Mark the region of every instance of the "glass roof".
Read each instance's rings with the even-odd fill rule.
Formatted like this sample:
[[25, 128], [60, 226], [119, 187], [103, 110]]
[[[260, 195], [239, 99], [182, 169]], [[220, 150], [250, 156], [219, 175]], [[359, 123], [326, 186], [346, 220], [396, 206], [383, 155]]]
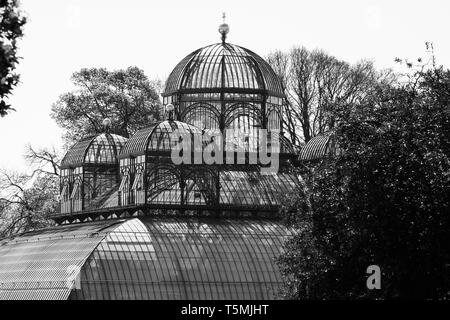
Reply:
[[62, 161], [62, 168], [77, 166], [80, 166], [84, 164], [118, 164], [117, 156], [127, 140], [126, 138], [114, 134], [104, 133], [99, 135], [82, 140], [69, 149]]
[[221, 187], [220, 194], [220, 203], [224, 205], [236, 205], [242, 207], [248, 206], [252, 207], [259, 206], [280, 206], [280, 197], [287, 194], [293, 190], [298, 186], [298, 181], [295, 175], [282, 173], [274, 175], [263, 175], [258, 171], [230, 171], [220, 171], [220, 183]]
[[331, 132], [326, 132], [328, 133], [321, 134], [311, 138], [301, 150], [300, 155], [300, 160], [316, 160], [321, 159], [327, 156], [330, 152], [330, 143], [332, 135]]
[[88, 257], [107, 234], [108, 228], [118, 223], [114, 221], [100, 223], [60, 226], [60, 227], [30, 232], [12, 238], [0, 241], [0, 300], [13, 299], [67, 299], [73, 286], [70, 280], [71, 273], [78, 268], [81, 268]]
[[143, 154], [147, 151], [162, 152], [160, 151], [170, 152], [179, 142], [179, 140], [172, 137], [172, 133], [178, 130], [180, 135], [187, 134], [191, 135], [196, 134], [201, 135], [201, 129], [183, 122], [175, 121], [162, 121], [140, 130], [129, 139], [122, 150], [119, 157], [122, 158], [132, 155], [138, 155]]
[[24, 298], [31, 299], [224, 299], [275, 299], [281, 284], [281, 276], [274, 259], [280, 254], [285, 240], [292, 233], [278, 221], [263, 219], [159, 218], [146, 217], [138, 219], [109, 221], [57, 227], [0, 241], [0, 299]]
[[284, 96], [280, 80], [267, 62], [257, 54], [245, 48], [229, 43], [218, 43], [196, 50], [183, 59], [174, 69], [168, 78], [163, 96], [167, 96], [179, 92], [187, 93], [206, 92], [214, 92], [220, 89], [226, 92], [257, 93], [264, 93], [275, 96], [282, 97]]

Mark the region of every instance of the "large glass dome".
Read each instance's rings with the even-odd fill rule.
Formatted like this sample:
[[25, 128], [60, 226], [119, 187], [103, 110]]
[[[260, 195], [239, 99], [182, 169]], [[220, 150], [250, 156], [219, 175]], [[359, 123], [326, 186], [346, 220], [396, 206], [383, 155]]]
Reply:
[[[213, 44], [199, 49], [193, 52], [180, 61], [168, 77], [163, 95], [165, 105], [173, 104], [176, 120], [196, 126], [203, 130], [219, 130], [223, 133], [229, 129], [233, 130], [235, 136], [245, 137], [251, 146], [259, 143], [259, 139], [255, 131], [262, 129], [279, 132], [283, 135], [284, 101], [285, 97], [280, 79], [268, 63], [257, 54], [243, 47], [225, 42], [225, 37], [221, 43]], [[225, 141], [225, 145], [231, 145], [232, 141]]]
[[187, 56], [177, 65], [171, 73], [166, 83], [166, 87], [163, 95], [166, 96], [176, 93], [205, 93], [209, 92], [213, 93], [219, 91], [230, 93], [236, 93], [265, 94], [280, 97], [284, 96], [280, 80], [267, 62], [254, 52], [240, 46], [224, 42], [211, 45], [198, 49]]

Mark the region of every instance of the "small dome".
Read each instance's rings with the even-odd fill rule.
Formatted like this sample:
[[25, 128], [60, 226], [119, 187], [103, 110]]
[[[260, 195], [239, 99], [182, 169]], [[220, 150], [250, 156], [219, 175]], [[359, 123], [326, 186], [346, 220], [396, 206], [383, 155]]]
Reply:
[[284, 97], [281, 83], [278, 77], [271, 67], [265, 60], [255, 53], [245, 48], [232, 44], [223, 42], [215, 44], [196, 50], [184, 58], [174, 69], [171, 73], [168, 78], [163, 96], [168, 96], [178, 92], [183, 93], [214, 93], [219, 91], [231, 93], [266, 94], [278, 97]]
[[127, 140], [126, 138], [118, 135], [106, 133], [102, 133], [102, 134], [88, 138], [78, 142], [68, 150], [62, 161], [62, 168], [81, 166], [85, 164], [117, 164], [117, 156]]
[[171, 136], [172, 133], [178, 130], [181, 135], [186, 134], [197, 134], [201, 135], [201, 130], [196, 127], [180, 121], [162, 121], [140, 130], [133, 135], [126, 143], [121, 152], [119, 158], [125, 158], [131, 155], [133, 156], [142, 155], [148, 151], [153, 152], [162, 152], [160, 151], [170, 152], [179, 142], [178, 140], [174, 140]]
[[300, 160], [307, 161], [315, 160], [319, 160], [325, 158], [330, 155], [334, 153], [334, 137], [331, 131], [326, 133], [320, 134], [310, 139], [302, 149], [300, 153]]

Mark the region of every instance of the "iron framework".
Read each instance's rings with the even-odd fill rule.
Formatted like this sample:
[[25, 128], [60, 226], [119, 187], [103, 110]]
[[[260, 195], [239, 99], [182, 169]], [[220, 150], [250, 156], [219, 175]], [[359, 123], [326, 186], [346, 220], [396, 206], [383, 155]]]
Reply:
[[280, 253], [285, 238], [293, 233], [277, 221], [262, 219], [237, 219], [155, 218], [146, 218], [108, 221], [70, 225], [30, 232], [10, 239], [0, 240], [0, 299], [177, 299], [275, 299], [282, 282], [275, 259]]
[[[181, 61], [170, 74], [163, 95], [165, 104], [174, 104], [168, 120], [154, 123], [138, 131], [129, 140], [109, 133], [81, 141], [69, 150], [63, 161], [61, 180], [61, 212], [53, 218], [59, 223], [84, 222], [108, 218], [132, 216], [138, 211], [150, 214], [155, 211], [175, 210], [180, 213], [192, 212], [212, 214], [220, 216], [227, 212], [276, 212], [280, 204], [280, 196], [288, 193], [298, 186], [298, 178], [289, 172], [289, 164], [296, 160], [295, 149], [283, 133], [283, 89], [280, 81], [267, 62], [252, 51], [236, 45], [223, 42], [196, 50]], [[174, 164], [171, 155], [180, 142], [175, 133], [191, 137], [191, 163]], [[260, 173], [265, 164], [260, 161], [261, 146], [265, 146], [268, 152], [280, 156], [280, 173], [267, 176]], [[223, 162], [211, 164], [205, 162], [202, 156], [204, 149], [213, 144], [220, 146]], [[263, 138], [261, 129], [266, 130], [268, 137]], [[200, 153], [200, 160], [195, 159]]]
[[177, 65], [169, 76], [163, 96], [165, 104], [173, 104], [176, 108], [177, 119], [204, 129], [219, 129], [223, 132], [228, 128], [239, 129], [248, 134], [252, 128], [257, 127], [265, 129], [283, 131], [282, 118], [284, 94], [280, 80], [267, 62], [255, 53], [245, 48], [230, 43], [222, 42], [199, 49], [193, 52], [186, 57]]
[[330, 131], [329, 132], [323, 133], [311, 138], [301, 150], [300, 155], [300, 160], [306, 162], [312, 162], [321, 160], [331, 156], [337, 153], [338, 151], [336, 144], [335, 134]]
[[62, 161], [61, 169], [60, 188], [61, 214], [69, 214], [100, 207], [106, 202], [117, 189], [117, 185], [119, 180], [117, 156], [127, 140], [127, 139], [118, 135], [105, 133], [85, 139], [75, 144], [66, 154]]

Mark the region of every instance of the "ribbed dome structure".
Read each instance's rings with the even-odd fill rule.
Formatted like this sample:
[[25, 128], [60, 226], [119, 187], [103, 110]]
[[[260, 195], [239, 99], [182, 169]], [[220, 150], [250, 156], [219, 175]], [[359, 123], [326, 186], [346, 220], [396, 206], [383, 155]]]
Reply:
[[[84, 139], [77, 143], [68, 150], [61, 164], [61, 214], [70, 214], [74, 212], [101, 207], [107, 203], [111, 203], [110, 199], [112, 194], [116, 192], [119, 175], [118, 167], [119, 163], [118, 156], [127, 139], [118, 135], [107, 133], [103, 133], [95, 136]], [[117, 201], [113, 201], [113, 205], [116, 205]]]
[[201, 130], [191, 125], [177, 121], [163, 121], [155, 123], [148, 127], [141, 129], [130, 138], [125, 145], [120, 153], [119, 158], [125, 158], [131, 156], [136, 156], [145, 154], [147, 152], [169, 152], [180, 142], [172, 137], [172, 133], [177, 132], [182, 136], [187, 135], [201, 135]]
[[163, 96], [166, 121], [149, 122], [147, 127], [136, 132], [129, 139], [108, 133], [112, 121], [107, 118], [103, 120], [104, 133], [80, 141], [69, 150], [62, 161], [60, 179], [60, 210], [50, 216], [58, 226], [29, 232], [6, 239], [0, 239], [0, 299], [180, 299], [184, 300], [229, 299], [256, 300], [277, 298], [283, 279], [275, 259], [283, 252], [283, 242], [295, 232], [284, 226], [279, 211], [287, 195], [303, 186], [301, 179], [291, 167], [297, 157], [296, 150], [284, 133], [285, 120], [284, 95], [281, 83], [267, 62], [250, 50], [225, 42], [230, 27], [224, 22], [218, 27], [223, 42], [196, 50], [181, 61], [170, 74]]
[[335, 138], [333, 132], [327, 132], [318, 135], [309, 140], [306, 144], [302, 149], [300, 153], [300, 160], [305, 161], [315, 161], [323, 159], [336, 153]]
[[284, 96], [280, 80], [267, 62], [255, 53], [245, 48], [229, 43], [224, 42], [207, 46], [199, 49], [186, 56], [174, 69], [171, 73], [166, 83], [166, 87], [163, 96], [167, 96], [176, 93], [217, 92], [218, 89], [230, 93], [253, 93], [266, 94], [278, 97]]
[[61, 167], [64, 168], [80, 166], [87, 164], [117, 164], [118, 162], [117, 157], [121, 149], [124, 145], [127, 139], [118, 135], [106, 133], [103, 133], [96, 136], [90, 137], [78, 142], [68, 150], [62, 161]]

